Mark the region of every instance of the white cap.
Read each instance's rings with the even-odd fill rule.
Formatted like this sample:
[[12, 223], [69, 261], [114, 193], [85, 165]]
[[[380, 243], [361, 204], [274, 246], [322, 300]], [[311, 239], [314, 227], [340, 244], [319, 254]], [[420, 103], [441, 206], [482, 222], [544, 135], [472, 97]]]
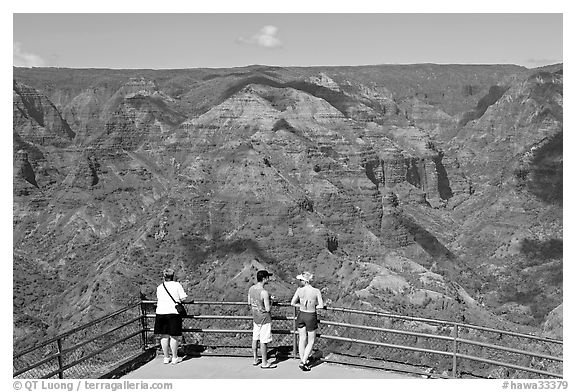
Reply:
[[313, 278], [313, 274], [307, 271], [305, 271], [303, 272], [297, 276], [296, 275], [296, 279], [301, 280], [306, 282], [310, 282]]

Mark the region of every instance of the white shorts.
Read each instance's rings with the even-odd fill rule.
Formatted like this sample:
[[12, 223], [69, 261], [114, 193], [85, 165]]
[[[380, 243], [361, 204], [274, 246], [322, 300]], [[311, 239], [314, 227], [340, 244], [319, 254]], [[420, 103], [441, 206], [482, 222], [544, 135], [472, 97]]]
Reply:
[[261, 343], [268, 343], [272, 341], [271, 327], [271, 323], [267, 323], [259, 325], [255, 323], [253, 323], [253, 340], [260, 340]]

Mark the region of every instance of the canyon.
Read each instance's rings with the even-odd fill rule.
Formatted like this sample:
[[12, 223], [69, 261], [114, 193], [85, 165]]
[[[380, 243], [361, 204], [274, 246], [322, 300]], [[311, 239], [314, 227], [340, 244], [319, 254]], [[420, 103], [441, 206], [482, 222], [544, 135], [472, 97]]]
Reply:
[[26, 347], [142, 298], [153, 298], [163, 269], [171, 266], [191, 298], [242, 300], [258, 269], [265, 268], [275, 274], [269, 290], [280, 299], [289, 299], [296, 287], [294, 277], [304, 269], [315, 273], [315, 284], [335, 305], [438, 318], [562, 338], [562, 198], [563, 64], [534, 69], [510, 65], [444, 65], [422, 64], [343, 67], [286, 67], [256, 66], [228, 69], [137, 70], [14, 68], [13, 101], [13, 276], [14, 348]]

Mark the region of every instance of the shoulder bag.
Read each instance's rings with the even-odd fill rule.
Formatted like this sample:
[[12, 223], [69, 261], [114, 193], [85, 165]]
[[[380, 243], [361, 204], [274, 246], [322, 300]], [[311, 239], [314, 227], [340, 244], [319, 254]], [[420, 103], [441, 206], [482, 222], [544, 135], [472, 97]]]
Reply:
[[172, 300], [174, 301], [176, 310], [177, 311], [179, 315], [183, 317], [187, 315], [187, 313], [186, 309], [182, 303], [175, 301], [165, 285], [165, 283], [163, 283], [163, 285], [166, 291]]

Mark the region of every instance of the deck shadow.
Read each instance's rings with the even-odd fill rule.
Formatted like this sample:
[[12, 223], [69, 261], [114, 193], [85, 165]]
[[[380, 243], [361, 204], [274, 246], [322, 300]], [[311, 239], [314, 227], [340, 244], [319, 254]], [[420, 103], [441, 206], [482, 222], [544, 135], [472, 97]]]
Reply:
[[274, 364], [280, 363], [285, 361], [291, 358], [292, 352], [292, 347], [290, 346], [279, 346], [271, 348], [268, 352], [268, 356], [269, 358], [274, 357]]
[[184, 359], [182, 360], [188, 360], [194, 358], [200, 358], [202, 352], [206, 351], [206, 347], [202, 345], [194, 344], [186, 344], [181, 346], [179, 351], [181, 351], [184, 355], [183, 354]]

